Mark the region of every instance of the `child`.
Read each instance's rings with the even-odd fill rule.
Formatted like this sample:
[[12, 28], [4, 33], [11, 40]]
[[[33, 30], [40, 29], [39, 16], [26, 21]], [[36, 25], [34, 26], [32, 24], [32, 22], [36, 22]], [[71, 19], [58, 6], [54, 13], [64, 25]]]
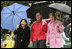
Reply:
[[14, 40], [14, 33], [12, 31], [8, 30], [8, 34], [12, 35], [11, 36], [11, 39]]
[[13, 48], [14, 46], [14, 41], [12, 40], [10, 35], [8, 33], [6, 36], [6, 39], [3, 43], [3, 48]]

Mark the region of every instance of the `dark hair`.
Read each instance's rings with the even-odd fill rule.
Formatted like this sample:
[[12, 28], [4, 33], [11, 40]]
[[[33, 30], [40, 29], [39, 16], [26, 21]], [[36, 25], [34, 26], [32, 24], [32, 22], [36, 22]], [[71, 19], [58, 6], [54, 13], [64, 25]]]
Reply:
[[37, 15], [35, 14], [40, 13], [41, 16], [43, 14], [39, 11], [38, 11], [34, 14]]
[[19, 27], [21, 28], [22, 26], [21, 27], [21, 22], [24, 20], [27, 24], [26, 23], [26, 27], [28, 24], [26, 19], [21, 19]]
[[56, 17], [55, 13], [51, 13], [48, 15], [52, 15], [56, 21]]
[[[43, 14], [39, 11], [35, 13], [35, 17], [37, 13], [40, 13], [41, 16]], [[43, 18], [42, 16], [41, 18]], [[35, 18], [36, 20], [36, 17]]]

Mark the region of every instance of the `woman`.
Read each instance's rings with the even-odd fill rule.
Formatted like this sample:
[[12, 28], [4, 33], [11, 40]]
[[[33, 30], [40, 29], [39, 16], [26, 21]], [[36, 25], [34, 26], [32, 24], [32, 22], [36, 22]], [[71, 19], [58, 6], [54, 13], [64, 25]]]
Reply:
[[17, 36], [15, 44], [15, 48], [27, 48], [29, 43], [30, 33], [30, 28], [29, 28], [26, 20], [24, 19], [23, 18], [20, 22], [19, 28], [18, 26], [17, 28], [14, 32], [15, 36], [16, 34]]
[[46, 41], [46, 45], [48, 45], [48, 41], [50, 45], [50, 48], [62, 48], [63, 46], [62, 34], [61, 34], [63, 31], [62, 23], [56, 19], [56, 17], [54, 13], [50, 13], [49, 17], [50, 17], [51, 20], [48, 24], [48, 28]]

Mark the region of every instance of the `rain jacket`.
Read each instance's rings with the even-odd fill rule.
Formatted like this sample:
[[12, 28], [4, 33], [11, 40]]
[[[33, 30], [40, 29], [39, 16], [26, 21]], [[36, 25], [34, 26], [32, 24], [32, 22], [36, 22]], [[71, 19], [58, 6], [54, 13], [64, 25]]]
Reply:
[[41, 40], [45, 40], [46, 38], [46, 34], [44, 33], [47, 33], [47, 23], [45, 21], [43, 26], [42, 24], [43, 24], [42, 18], [39, 22], [35, 21], [32, 25], [31, 28], [31, 32], [30, 41], [36, 41], [36, 39]]
[[[13, 48], [14, 46], [14, 41], [12, 40], [10, 35], [8, 34], [9, 35], [9, 39], [5, 38], [7, 39], [3, 42], [3, 48]], [[7, 36], [6, 35], [6, 37], [7, 37]]]

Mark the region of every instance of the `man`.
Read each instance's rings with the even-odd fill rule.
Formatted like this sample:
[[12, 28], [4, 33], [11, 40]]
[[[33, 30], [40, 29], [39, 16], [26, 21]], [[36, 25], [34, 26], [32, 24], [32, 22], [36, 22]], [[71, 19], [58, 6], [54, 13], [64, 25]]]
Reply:
[[46, 37], [45, 33], [47, 32], [47, 23], [43, 22], [42, 20], [42, 16], [40, 12], [37, 12], [36, 15], [36, 21], [32, 24], [31, 29], [31, 35], [30, 40], [30, 44], [33, 43], [32, 49], [33, 48], [45, 48]]

